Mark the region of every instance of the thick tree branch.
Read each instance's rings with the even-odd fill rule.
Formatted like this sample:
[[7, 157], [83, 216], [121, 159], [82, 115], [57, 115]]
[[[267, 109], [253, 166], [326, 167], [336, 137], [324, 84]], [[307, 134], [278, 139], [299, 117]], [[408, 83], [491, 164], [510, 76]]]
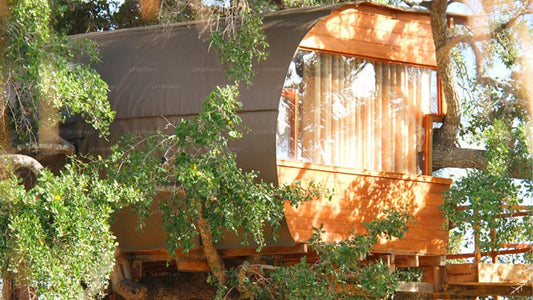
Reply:
[[451, 57], [448, 52], [441, 50], [449, 46], [449, 39], [448, 21], [446, 16], [447, 4], [447, 0], [436, 0], [431, 3], [430, 11], [432, 32], [434, 40], [435, 49], [437, 49], [436, 59], [437, 63], [437, 70], [441, 79], [443, 90], [447, 105], [446, 118], [444, 123], [440, 130], [436, 132], [435, 143], [439, 143], [448, 148], [455, 147], [459, 127], [461, 120], [461, 113], [459, 97], [455, 84], [456, 80]]
[[112, 283], [113, 291], [128, 300], [142, 300], [146, 299], [147, 295], [147, 288], [144, 286], [134, 281], [130, 278], [127, 278], [121, 268], [120, 262], [121, 260], [124, 264], [124, 260], [117, 251], [116, 253], [117, 261], [114, 267], [110, 277]]
[[[477, 34], [463, 33], [465, 34], [459, 34], [453, 35], [447, 39], [448, 40], [437, 49], [437, 55], [450, 55], [450, 52], [454, 46], [459, 45], [457, 44], [465, 43], [471, 46], [473, 51], [481, 57], [482, 52], [481, 51], [476, 43], [480, 41], [485, 41], [491, 38], [493, 35], [481, 33]], [[476, 59], [476, 65], [480, 64]]]
[[[433, 170], [435, 171], [444, 168], [473, 168], [481, 170], [485, 170], [487, 161], [485, 154], [486, 151], [482, 149], [477, 149], [453, 147], [444, 147], [437, 145], [438, 146], [433, 148]], [[533, 167], [529, 162], [525, 162], [517, 166], [512, 167], [511, 176], [518, 179], [530, 179], [533, 173]]]
[[515, 25], [519, 18], [529, 12], [529, 4], [530, 6], [532, 1], [522, 1], [522, 6], [518, 8], [518, 10], [513, 14], [511, 16], [507, 22], [505, 22], [499, 25], [499, 30], [505, 30]]
[[43, 167], [39, 161], [34, 158], [30, 156], [18, 154], [6, 154], [4, 155], [0, 155], [0, 168], [12, 167], [14, 171], [15, 170], [22, 168], [28, 169], [38, 176], [39, 171], [43, 169]]
[[437, 55], [448, 55], [453, 47], [461, 43], [466, 44], [470, 47], [474, 54], [474, 59], [476, 67], [476, 77], [478, 83], [487, 86], [494, 86], [519, 96], [521, 96], [516, 94], [518, 90], [510, 84], [502, 81], [490, 76], [485, 76], [485, 69], [483, 59], [484, 55], [478, 43], [479, 42], [491, 37], [491, 35], [483, 34], [479, 35], [465, 34], [459, 34], [461, 35], [456, 35], [450, 38], [447, 43], [437, 50]]
[[74, 154], [76, 150], [72, 144], [60, 137], [58, 137], [59, 139], [52, 143], [37, 143], [39, 144], [31, 143], [17, 146], [15, 150], [19, 153], [25, 153], [35, 155], [36, 159], [41, 159], [49, 156], [61, 154], [70, 155]]
[[437, 145], [438, 146], [433, 148], [433, 169], [436, 170], [449, 167], [456, 168], [467, 168], [486, 169], [486, 158], [484, 154], [486, 150], [464, 148], [452, 147], [444, 147]]

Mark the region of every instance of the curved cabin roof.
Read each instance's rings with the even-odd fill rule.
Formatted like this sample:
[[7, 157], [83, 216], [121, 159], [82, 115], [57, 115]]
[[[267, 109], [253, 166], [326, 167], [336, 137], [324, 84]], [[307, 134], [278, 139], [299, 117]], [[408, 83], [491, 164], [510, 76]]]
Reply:
[[[255, 66], [256, 75], [253, 87], [240, 89], [243, 106], [240, 115], [250, 132], [229, 146], [236, 152], [239, 165], [245, 170], [258, 170], [263, 180], [278, 183], [276, 155], [276, 130], [280, 100], [286, 76], [293, 57], [299, 49], [341, 54], [434, 68], [435, 64], [434, 50], [428, 13], [409, 11], [363, 2], [357, 2], [314, 8], [291, 9], [264, 15], [264, 29], [269, 47], [269, 55], [267, 60]], [[162, 26], [154, 26], [86, 34], [75, 37], [92, 39], [99, 44], [102, 61], [94, 66], [110, 87], [109, 99], [113, 109], [117, 112], [108, 141], [98, 138], [98, 133], [74, 117], [62, 125], [61, 135], [76, 146], [80, 153], [107, 154], [109, 146], [126, 133], [145, 135], [164, 129], [169, 122], [176, 123], [183, 118], [191, 118], [200, 112], [202, 100], [217, 86], [226, 84], [222, 67], [214, 51], [209, 51], [208, 41], [200, 37], [204, 23], [191, 22]], [[114, 226], [122, 251], [133, 251], [165, 248], [165, 236], [157, 218], [149, 219], [143, 234], [134, 230], [136, 219], [125, 211], [117, 216]], [[286, 226], [281, 229], [278, 245], [291, 245], [296, 242]], [[221, 248], [241, 247], [238, 238], [229, 236], [217, 246]], [[301, 241], [306, 240], [300, 236], [295, 239]]]
[[[280, 97], [289, 65], [299, 46], [303, 48], [315, 48], [331, 51], [331, 41], [345, 53], [380, 59], [388, 59], [430, 66], [435, 66], [428, 14], [415, 11], [406, 11], [364, 2], [358, 2], [315, 8], [292, 9], [264, 15], [264, 29], [269, 47], [269, 58], [255, 67], [256, 75], [253, 87], [240, 89], [243, 106], [240, 114], [246, 127], [250, 128], [250, 133], [232, 144], [232, 149], [237, 153], [240, 166], [246, 170], [259, 170], [263, 179], [277, 183], [275, 138], [277, 117]], [[175, 122], [196, 115], [201, 109], [201, 103], [215, 86], [226, 84], [222, 68], [214, 51], [209, 51], [209, 43], [198, 36], [203, 29], [203, 23], [189, 22], [163, 26], [153, 26], [79, 35], [80, 38], [90, 38], [98, 43], [101, 54], [101, 63], [94, 66], [110, 89], [109, 97], [112, 107], [117, 113], [111, 129], [110, 142], [100, 139], [96, 132], [74, 120], [63, 125], [61, 136], [74, 143], [80, 152], [107, 153], [110, 143], [114, 143], [125, 133], [145, 135], [163, 128], [169, 122]], [[417, 35], [425, 38], [412, 38]], [[354, 11], [360, 12], [358, 17]]]

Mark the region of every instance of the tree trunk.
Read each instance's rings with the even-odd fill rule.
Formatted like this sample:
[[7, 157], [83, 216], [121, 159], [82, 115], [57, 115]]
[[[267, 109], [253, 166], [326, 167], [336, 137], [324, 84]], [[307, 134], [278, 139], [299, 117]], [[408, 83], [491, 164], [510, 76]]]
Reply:
[[225, 284], [226, 280], [226, 274], [224, 264], [222, 259], [220, 255], [215, 247], [213, 242], [211, 229], [208, 220], [203, 217], [201, 203], [197, 203], [198, 207], [198, 221], [200, 236], [202, 243], [204, 252], [209, 265], [212, 272], [218, 280], [219, 284]]
[[2, 281], [2, 300], [11, 300], [12, 290], [12, 285], [11, 274], [10, 272], [6, 272], [3, 276]]
[[111, 274], [110, 278], [112, 283], [113, 291], [122, 297], [127, 300], [147, 300], [147, 288], [141, 284], [138, 283], [124, 276], [124, 273], [121, 269], [119, 262], [117, 261]]
[[[7, 95], [5, 91], [4, 83], [2, 79], [4, 74], [0, 74], [0, 154], [7, 153], [11, 153], [10, 144], [10, 137], [8, 127], [8, 121], [7, 117], [8, 107]], [[8, 8], [6, 0], [0, 0], [0, 28], [4, 28], [4, 24], [7, 20], [8, 16]], [[4, 32], [0, 29], [0, 53], [4, 53], [4, 46], [5, 36]]]
[[450, 40], [449, 26], [446, 13], [448, 0], [433, 0], [430, 6], [431, 24], [436, 54], [437, 69], [442, 85], [443, 92], [446, 103], [446, 116], [442, 127], [435, 131], [434, 142], [442, 148], [453, 148], [457, 143], [457, 136], [459, 127], [461, 120], [461, 113], [460, 100], [457, 91], [456, 76], [453, 68], [452, 59], [450, 53], [446, 47]]

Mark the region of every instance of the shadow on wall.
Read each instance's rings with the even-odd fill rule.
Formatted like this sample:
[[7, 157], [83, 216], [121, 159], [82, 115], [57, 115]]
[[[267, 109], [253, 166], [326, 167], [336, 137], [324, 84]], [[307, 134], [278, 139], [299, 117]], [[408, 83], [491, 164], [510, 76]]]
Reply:
[[445, 221], [438, 207], [443, 204], [442, 192], [449, 188], [449, 182], [443, 179], [420, 176], [403, 175], [394, 173], [363, 171], [346, 168], [333, 167], [297, 162], [278, 161], [278, 171], [280, 183], [290, 183], [297, 180], [320, 182], [325, 188], [334, 189], [333, 200], [319, 199], [302, 204], [298, 209], [292, 207], [287, 203], [285, 207], [287, 222], [292, 235], [297, 242], [306, 242], [313, 232], [313, 227], [318, 227], [322, 224], [328, 235], [324, 237], [326, 241], [337, 241], [349, 236], [350, 232], [361, 233], [365, 232], [364, 222], [369, 222], [373, 219], [383, 217], [383, 210], [388, 209], [406, 207], [408, 213], [415, 218], [416, 224], [410, 227], [404, 238], [388, 241], [382, 240], [374, 247], [375, 251], [415, 254], [431, 254], [436, 255], [445, 254], [446, 250], [448, 233], [445, 229]]

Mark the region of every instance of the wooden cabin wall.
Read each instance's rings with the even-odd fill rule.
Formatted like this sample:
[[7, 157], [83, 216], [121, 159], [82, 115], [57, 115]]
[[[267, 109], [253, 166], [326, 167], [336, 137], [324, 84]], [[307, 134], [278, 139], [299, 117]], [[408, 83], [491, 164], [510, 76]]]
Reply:
[[[317, 182], [334, 191], [332, 202], [322, 199], [304, 203], [297, 209], [286, 203], [285, 214], [290, 232], [296, 242], [306, 242], [313, 232], [312, 227], [324, 226], [326, 241], [338, 241], [348, 237], [351, 231], [365, 233], [364, 223], [383, 216], [383, 209], [406, 207], [408, 213], [415, 217], [416, 225], [412, 225], [403, 238], [390, 241], [382, 240], [372, 249], [376, 252], [415, 255], [445, 255], [448, 241], [448, 231], [439, 206], [443, 204], [443, 192], [449, 188], [451, 180], [419, 175], [423, 136], [422, 115], [432, 113], [438, 106], [438, 86], [435, 74], [435, 56], [429, 15], [395, 10], [368, 3], [361, 3], [334, 11], [311, 29], [300, 44], [300, 50], [310, 54], [303, 59], [300, 120], [301, 137], [294, 139], [301, 142], [301, 155], [285, 156], [292, 160], [278, 160], [278, 180], [280, 184], [290, 184], [297, 180]], [[346, 117], [335, 116], [334, 107], [343, 106]], [[353, 79], [354, 75], [370, 79], [357, 83]], [[373, 69], [364, 74], [364, 67]], [[300, 159], [308, 162], [293, 161]]]
[[298, 208], [285, 204], [285, 214], [290, 232], [296, 242], [306, 242], [313, 232], [312, 227], [319, 227], [322, 223], [326, 232], [325, 241], [337, 241], [348, 237], [351, 230], [357, 233], [365, 233], [364, 223], [383, 216], [382, 211], [386, 209], [407, 207], [407, 212], [415, 218], [416, 224], [410, 227], [403, 239], [388, 241], [382, 240], [374, 247], [372, 251], [402, 254], [445, 255], [448, 238], [448, 232], [446, 228], [446, 221], [442, 216], [439, 206], [443, 204], [442, 192], [448, 189], [452, 180], [419, 175], [405, 175], [394, 173], [356, 170], [348, 168], [332, 167], [308, 163], [278, 160], [278, 174], [280, 183], [290, 184], [297, 180], [308, 181], [314, 181], [334, 190], [334, 195], [331, 202], [325, 199], [314, 200], [303, 204]]
[[432, 67], [436, 67], [435, 54], [429, 15], [406, 12], [376, 6], [376, 5], [365, 3], [360, 5], [335, 11], [310, 30], [300, 44], [300, 48], [312, 49], [376, 59], [406, 63]]

